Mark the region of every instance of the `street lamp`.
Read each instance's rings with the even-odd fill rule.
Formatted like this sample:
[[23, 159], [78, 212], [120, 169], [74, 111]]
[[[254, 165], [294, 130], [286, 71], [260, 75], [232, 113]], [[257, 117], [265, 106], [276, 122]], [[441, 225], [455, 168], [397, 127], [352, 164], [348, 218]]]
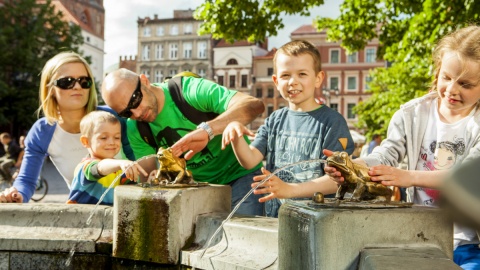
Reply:
[[327, 98], [328, 102], [327, 104], [330, 108], [331, 102], [331, 97], [332, 91], [334, 92], [335, 96], [338, 96], [339, 94], [339, 90], [336, 86], [334, 89], [329, 89], [325, 87], [327, 86], [323, 86], [322, 88], [322, 92], [323, 96]]

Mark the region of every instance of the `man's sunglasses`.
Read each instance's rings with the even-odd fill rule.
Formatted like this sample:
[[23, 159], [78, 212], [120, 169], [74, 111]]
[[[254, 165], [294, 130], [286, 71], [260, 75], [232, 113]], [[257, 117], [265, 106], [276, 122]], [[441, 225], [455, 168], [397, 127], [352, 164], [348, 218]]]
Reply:
[[126, 118], [130, 118], [132, 115], [131, 109], [135, 109], [139, 106], [142, 101], [143, 97], [143, 95], [141, 91], [141, 86], [140, 79], [139, 79], [135, 90], [132, 95], [126, 108], [117, 114], [121, 117]]
[[89, 89], [92, 85], [92, 79], [89, 77], [83, 76], [76, 79], [72, 77], [67, 77], [61, 78], [55, 81], [54, 82], [53, 84], [61, 89], [66, 90], [74, 88], [76, 82], [79, 82], [80, 86], [84, 89]]

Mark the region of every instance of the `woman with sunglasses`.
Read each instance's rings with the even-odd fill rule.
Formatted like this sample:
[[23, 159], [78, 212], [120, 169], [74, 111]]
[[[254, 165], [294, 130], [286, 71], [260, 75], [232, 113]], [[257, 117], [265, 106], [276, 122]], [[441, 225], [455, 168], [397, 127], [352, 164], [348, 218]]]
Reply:
[[[21, 168], [13, 186], [0, 194], [0, 202], [28, 202], [34, 192], [37, 180], [44, 162], [44, 157], [49, 156], [53, 163], [64, 179], [69, 187], [73, 178], [75, 166], [88, 154], [87, 150], [80, 142], [80, 120], [88, 113], [95, 110], [103, 110], [116, 113], [106, 106], [97, 106], [97, 94], [91, 69], [85, 59], [73, 52], [62, 52], [47, 61], [42, 71], [40, 85], [40, 106], [38, 110], [38, 116], [42, 111], [45, 116], [36, 121], [28, 133], [25, 142], [25, 153]], [[132, 149], [130, 148], [126, 134], [122, 134], [123, 153], [131, 160], [135, 160]], [[121, 119], [122, 127], [122, 133], [125, 132], [125, 120]]]

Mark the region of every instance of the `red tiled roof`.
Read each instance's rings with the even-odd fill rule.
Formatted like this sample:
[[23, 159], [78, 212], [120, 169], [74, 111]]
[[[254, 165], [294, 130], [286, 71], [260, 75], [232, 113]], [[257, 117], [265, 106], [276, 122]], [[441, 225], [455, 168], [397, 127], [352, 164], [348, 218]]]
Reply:
[[59, 1], [52, 1], [53, 6], [55, 7], [55, 11], [57, 12], [61, 11], [63, 15], [65, 20], [74, 23], [80, 27], [82, 29], [94, 35], [98, 36], [89, 25], [86, 24], [80, 20], [74, 15]]
[[255, 59], [273, 59], [274, 56], [277, 50], [275, 47], [271, 49], [266, 55], [260, 56], [256, 56]]
[[303, 25], [298, 28], [291, 33], [292, 35], [297, 34], [318, 33], [316, 32], [318, 32], [316, 28], [311, 24], [307, 24], [309, 25]]

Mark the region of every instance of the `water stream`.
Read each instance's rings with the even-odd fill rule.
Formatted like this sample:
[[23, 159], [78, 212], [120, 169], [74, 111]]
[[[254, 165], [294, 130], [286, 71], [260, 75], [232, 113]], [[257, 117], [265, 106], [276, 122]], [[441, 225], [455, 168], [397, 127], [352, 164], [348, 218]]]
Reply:
[[259, 184], [255, 187], [250, 190], [238, 203], [231, 212], [221, 224], [209, 239], [204, 248], [200, 256], [200, 258], [202, 258], [207, 250], [210, 246], [212, 241], [218, 233], [222, 230], [225, 223], [228, 222], [241, 205], [257, 188], [261, 186], [267, 181], [274, 175], [287, 168], [303, 164], [318, 163], [326, 163], [326, 161], [322, 159], [314, 159], [312, 160], [301, 161], [299, 162], [293, 163], [277, 169], [266, 177], [266, 178], [259, 182]]
[[[92, 220], [93, 217], [96, 211], [96, 210], [110, 189], [114, 187], [116, 182], [120, 179], [123, 173], [117, 176], [107, 189], [102, 195], [97, 203], [90, 213], [86, 223], [87, 226], [91, 224]], [[69, 253], [69, 256], [66, 262], [65, 261], [65, 266], [70, 266], [71, 261], [75, 252], [77, 246], [80, 239], [79, 239], [77, 243], [73, 246]], [[139, 162], [146, 159], [155, 157], [156, 159], [157, 155], [156, 154], [152, 154], [141, 158], [137, 160], [125, 169], [126, 170], [127, 170]]]

